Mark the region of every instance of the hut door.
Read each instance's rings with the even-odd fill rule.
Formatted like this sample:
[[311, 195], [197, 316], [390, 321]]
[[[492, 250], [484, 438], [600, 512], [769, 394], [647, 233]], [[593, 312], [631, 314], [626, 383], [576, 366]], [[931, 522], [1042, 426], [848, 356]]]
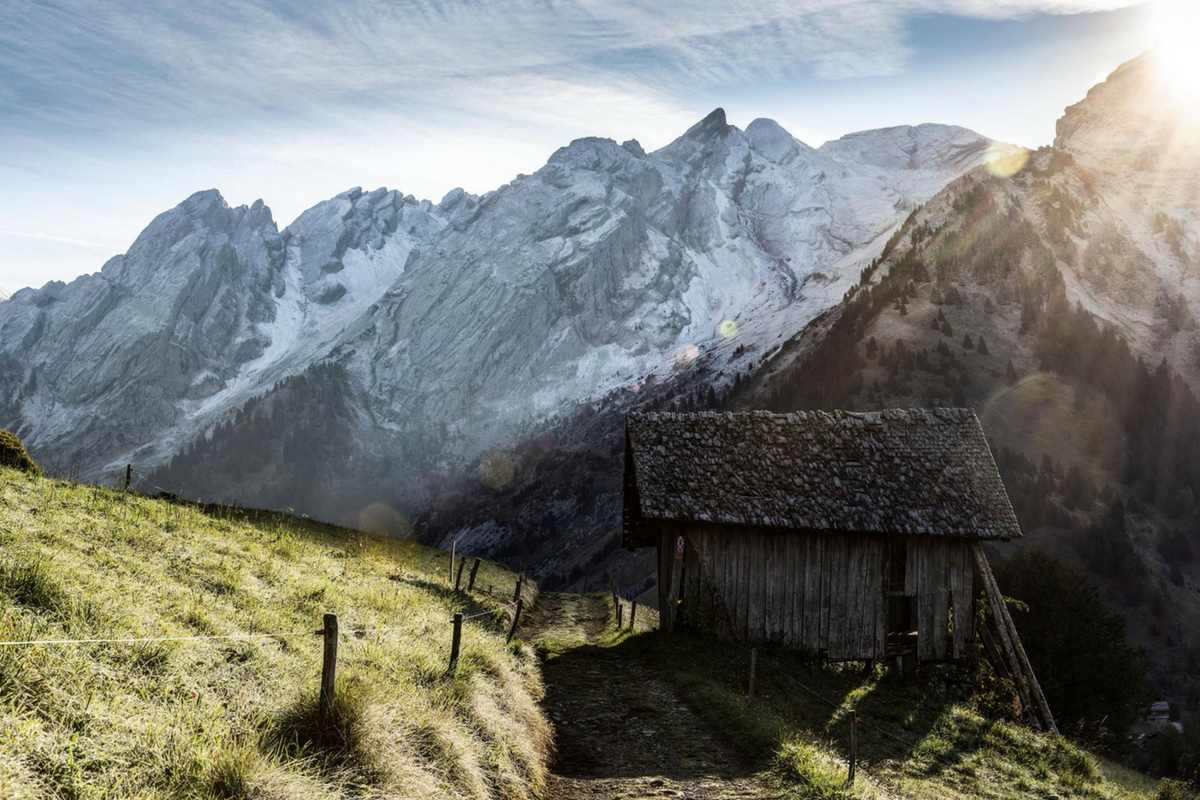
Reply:
[[899, 536], [893, 536], [888, 539], [888, 572], [887, 577], [888, 625], [887, 629], [890, 640], [904, 636], [916, 630], [915, 619], [915, 595], [906, 592], [908, 557], [907, 538]]

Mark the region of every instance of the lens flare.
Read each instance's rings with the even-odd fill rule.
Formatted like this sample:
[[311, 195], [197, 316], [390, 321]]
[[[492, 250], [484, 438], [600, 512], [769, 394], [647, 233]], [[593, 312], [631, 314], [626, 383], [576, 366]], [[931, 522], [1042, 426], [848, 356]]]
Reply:
[[1161, 82], [1180, 100], [1195, 102], [1200, 96], [1200, 48], [1196, 45], [1200, 34], [1200, 4], [1192, 0], [1155, 0], [1146, 6], [1150, 31], [1154, 39], [1154, 60], [1160, 73]]
[[721, 336], [727, 339], [735, 337], [738, 332], [738, 327], [735, 321], [729, 320], [725, 320], [719, 324], [719, 332]]
[[412, 536], [412, 528], [410, 523], [404, 515], [384, 502], [374, 502], [362, 509], [357, 516], [357, 527], [361, 530], [366, 532], [385, 536], [406, 538]]
[[698, 346], [691, 344], [687, 344], [679, 349], [676, 354], [676, 368], [684, 367], [690, 364], [698, 358], [700, 354]]
[[512, 480], [515, 474], [515, 466], [512, 460], [504, 453], [495, 452], [487, 455], [482, 459], [478, 468], [478, 475], [481, 482], [492, 489], [499, 489], [508, 485]]
[[999, 177], [1010, 177], [1021, 171], [1027, 163], [1030, 153], [1027, 149], [1015, 147], [1001, 142], [993, 142], [988, 146], [985, 156], [985, 164], [991, 173]]

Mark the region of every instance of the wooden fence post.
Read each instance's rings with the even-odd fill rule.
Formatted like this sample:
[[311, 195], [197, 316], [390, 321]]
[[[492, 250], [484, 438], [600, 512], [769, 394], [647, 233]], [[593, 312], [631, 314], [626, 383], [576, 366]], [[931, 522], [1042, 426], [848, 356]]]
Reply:
[[510, 630], [506, 639], [506, 644], [511, 642], [515, 634], [523, 608], [523, 599], [517, 599], [514, 617]]
[[463, 614], [459, 612], [454, 614], [453, 619], [453, 629], [451, 651], [449, 666], [449, 672], [455, 671], [460, 649]]
[[128, 492], [130, 490], [132, 474], [132, 464], [127, 464], [125, 479], [124, 489]]
[[857, 722], [856, 709], [849, 709], [850, 734], [848, 784], [853, 785], [856, 773], [857, 741]]
[[637, 607], [637, 600], [632, 601], [630, 617], [629, 626], [631, 630], [635, 630], [635, 622]]
[[454, 579], [454, 569], [456, 545], [456, 540], [452, 540], [452, 547], [450, 555], [449, 576], [449, 582], [453, 585]]
[[460, 558], [454, 583], [455, 592], [460, 590], [462, 574], [466, 563], [465, 558]]
[[619, 631], [623, 626], [623, 608], [619, 597], [617, 601], [616, 612], [616, 626]]
[[323, 619], [323, 630], [324, 640], [323, 663], [319, 699], [318, 716], [321, 727], [326, 729], [332, 722], [333, 703], [335, 699], [336, 667], [338, 643], [338, 618], [336, 614], [326, 613]]
[[468, 592], [472, 591], [475, 584], [477, 573], [481, 562], [479, 558], [475, 558], [472, 568], [469, 574], [468, 588]]
[[522, 590], [522, 586], [524, 578], [524, 575], [519, 575], [517, 580], [515, 589], [514, 593], [513, 602], [518, 602], [521, 598]]
[[748, 703], [752, 704], [754, 699], [756, 684], [757, 656], [757, 648], [752, 648], [751, 653], [750, 670], [748, 690]]

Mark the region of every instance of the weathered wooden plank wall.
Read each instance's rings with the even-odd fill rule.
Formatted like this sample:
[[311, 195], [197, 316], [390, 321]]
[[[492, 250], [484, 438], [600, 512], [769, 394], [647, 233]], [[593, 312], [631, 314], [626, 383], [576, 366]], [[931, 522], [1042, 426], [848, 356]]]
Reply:
[[964, 656], [968, 644], [974, 637], [974, 595], [973, 566], [968, 541], [928, 536], [909, 537], [906, 574], [905, 593], [915, 597], [917, 606], [918, 658], [925, 661], [943, 661]]
[[726, 617], [731, 631], [744, 641], [774, 641], [814, 654], [824, 649], [836, 659], [882, 658], [886, 645], [885, 557], [884, 537], [827, 535], [809, 536], [783, 531], [760, 530], [740, 531], [732, 535], [710, 528], [694, 526], [686, 530], [688, 556], [685, 560], [684, 617], [710, 628], [715, 618]]
[[[664, 525], [660, 546], [660, 609], [675, 609], [677, 598], [682, 598], [684, 623], [709, 628], [745, 641], [774, 641], [814, 655], [824, 651], [831, 660], [885, 659], [887, 643], [887, 537], [880, 535], [808, 534], [767, 529], [728, 531], [710, 525]], [[916, 599], [919, 659], [929, 661], [961, 658], [975, 635], [973, 567], [968, 541], [922, 536], [908, 538], [904, 593]], [[676, 560], [676, 537], [683, 534], [686, 542], [684, 559]], [[670, 630], [674, 624], [673, 614], [663, 614], [662, 630]]]

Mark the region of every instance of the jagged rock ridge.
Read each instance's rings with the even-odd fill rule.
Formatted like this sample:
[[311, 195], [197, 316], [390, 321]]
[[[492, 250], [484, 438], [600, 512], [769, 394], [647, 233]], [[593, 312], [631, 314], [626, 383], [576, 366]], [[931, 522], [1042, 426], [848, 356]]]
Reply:
[[264, 495], [325, 516], [352, 510], [373, 495], [399, 506], [420, 505], [425, 474], [472, 470], [479, 458], [626, 386], [669, 376], [702, 353], [728, 361], [736, 346], [767, 352], [841, 297], [899, 221], [951, 179], [986, 159], [990, 141], [960, 127], [929, 125], [864, 132], [812, 149], [769, 120], [757, 120], [743, 133], [718, 109], [665, 148], [648, 155], [637, 143], [583, 138], [556, 152], [542, 169], [478, 198], [456, 190], [436, 205], [384, 190], [347, 192], [312, 208], [281, 232], [263, 204], [231, 209], [215, 191], [200, 192], [153, 221], [126, 254], [78, 281], [19, 292], [0, 308], [0, 422], [18, 430], [45, 462], [100, 478], [130, 461], [147, 471], [207, 442], [222, 427], [251, 424], [245, 405], [286, 385], [302, 406], [287, 409], [293, 427], [325, 425], [316, 396], [336, 398], [338, 442], [310, 441], [309, 454], [338, 448], [348, 459], [345, 473], [331, 474], [319, 500], [289, 491], [294, 469], [283, 463], [256, 470], [251, 489], [243, 458], [218, 467], [197, 462], [178, 480], [196, 494], [251, 501]]

